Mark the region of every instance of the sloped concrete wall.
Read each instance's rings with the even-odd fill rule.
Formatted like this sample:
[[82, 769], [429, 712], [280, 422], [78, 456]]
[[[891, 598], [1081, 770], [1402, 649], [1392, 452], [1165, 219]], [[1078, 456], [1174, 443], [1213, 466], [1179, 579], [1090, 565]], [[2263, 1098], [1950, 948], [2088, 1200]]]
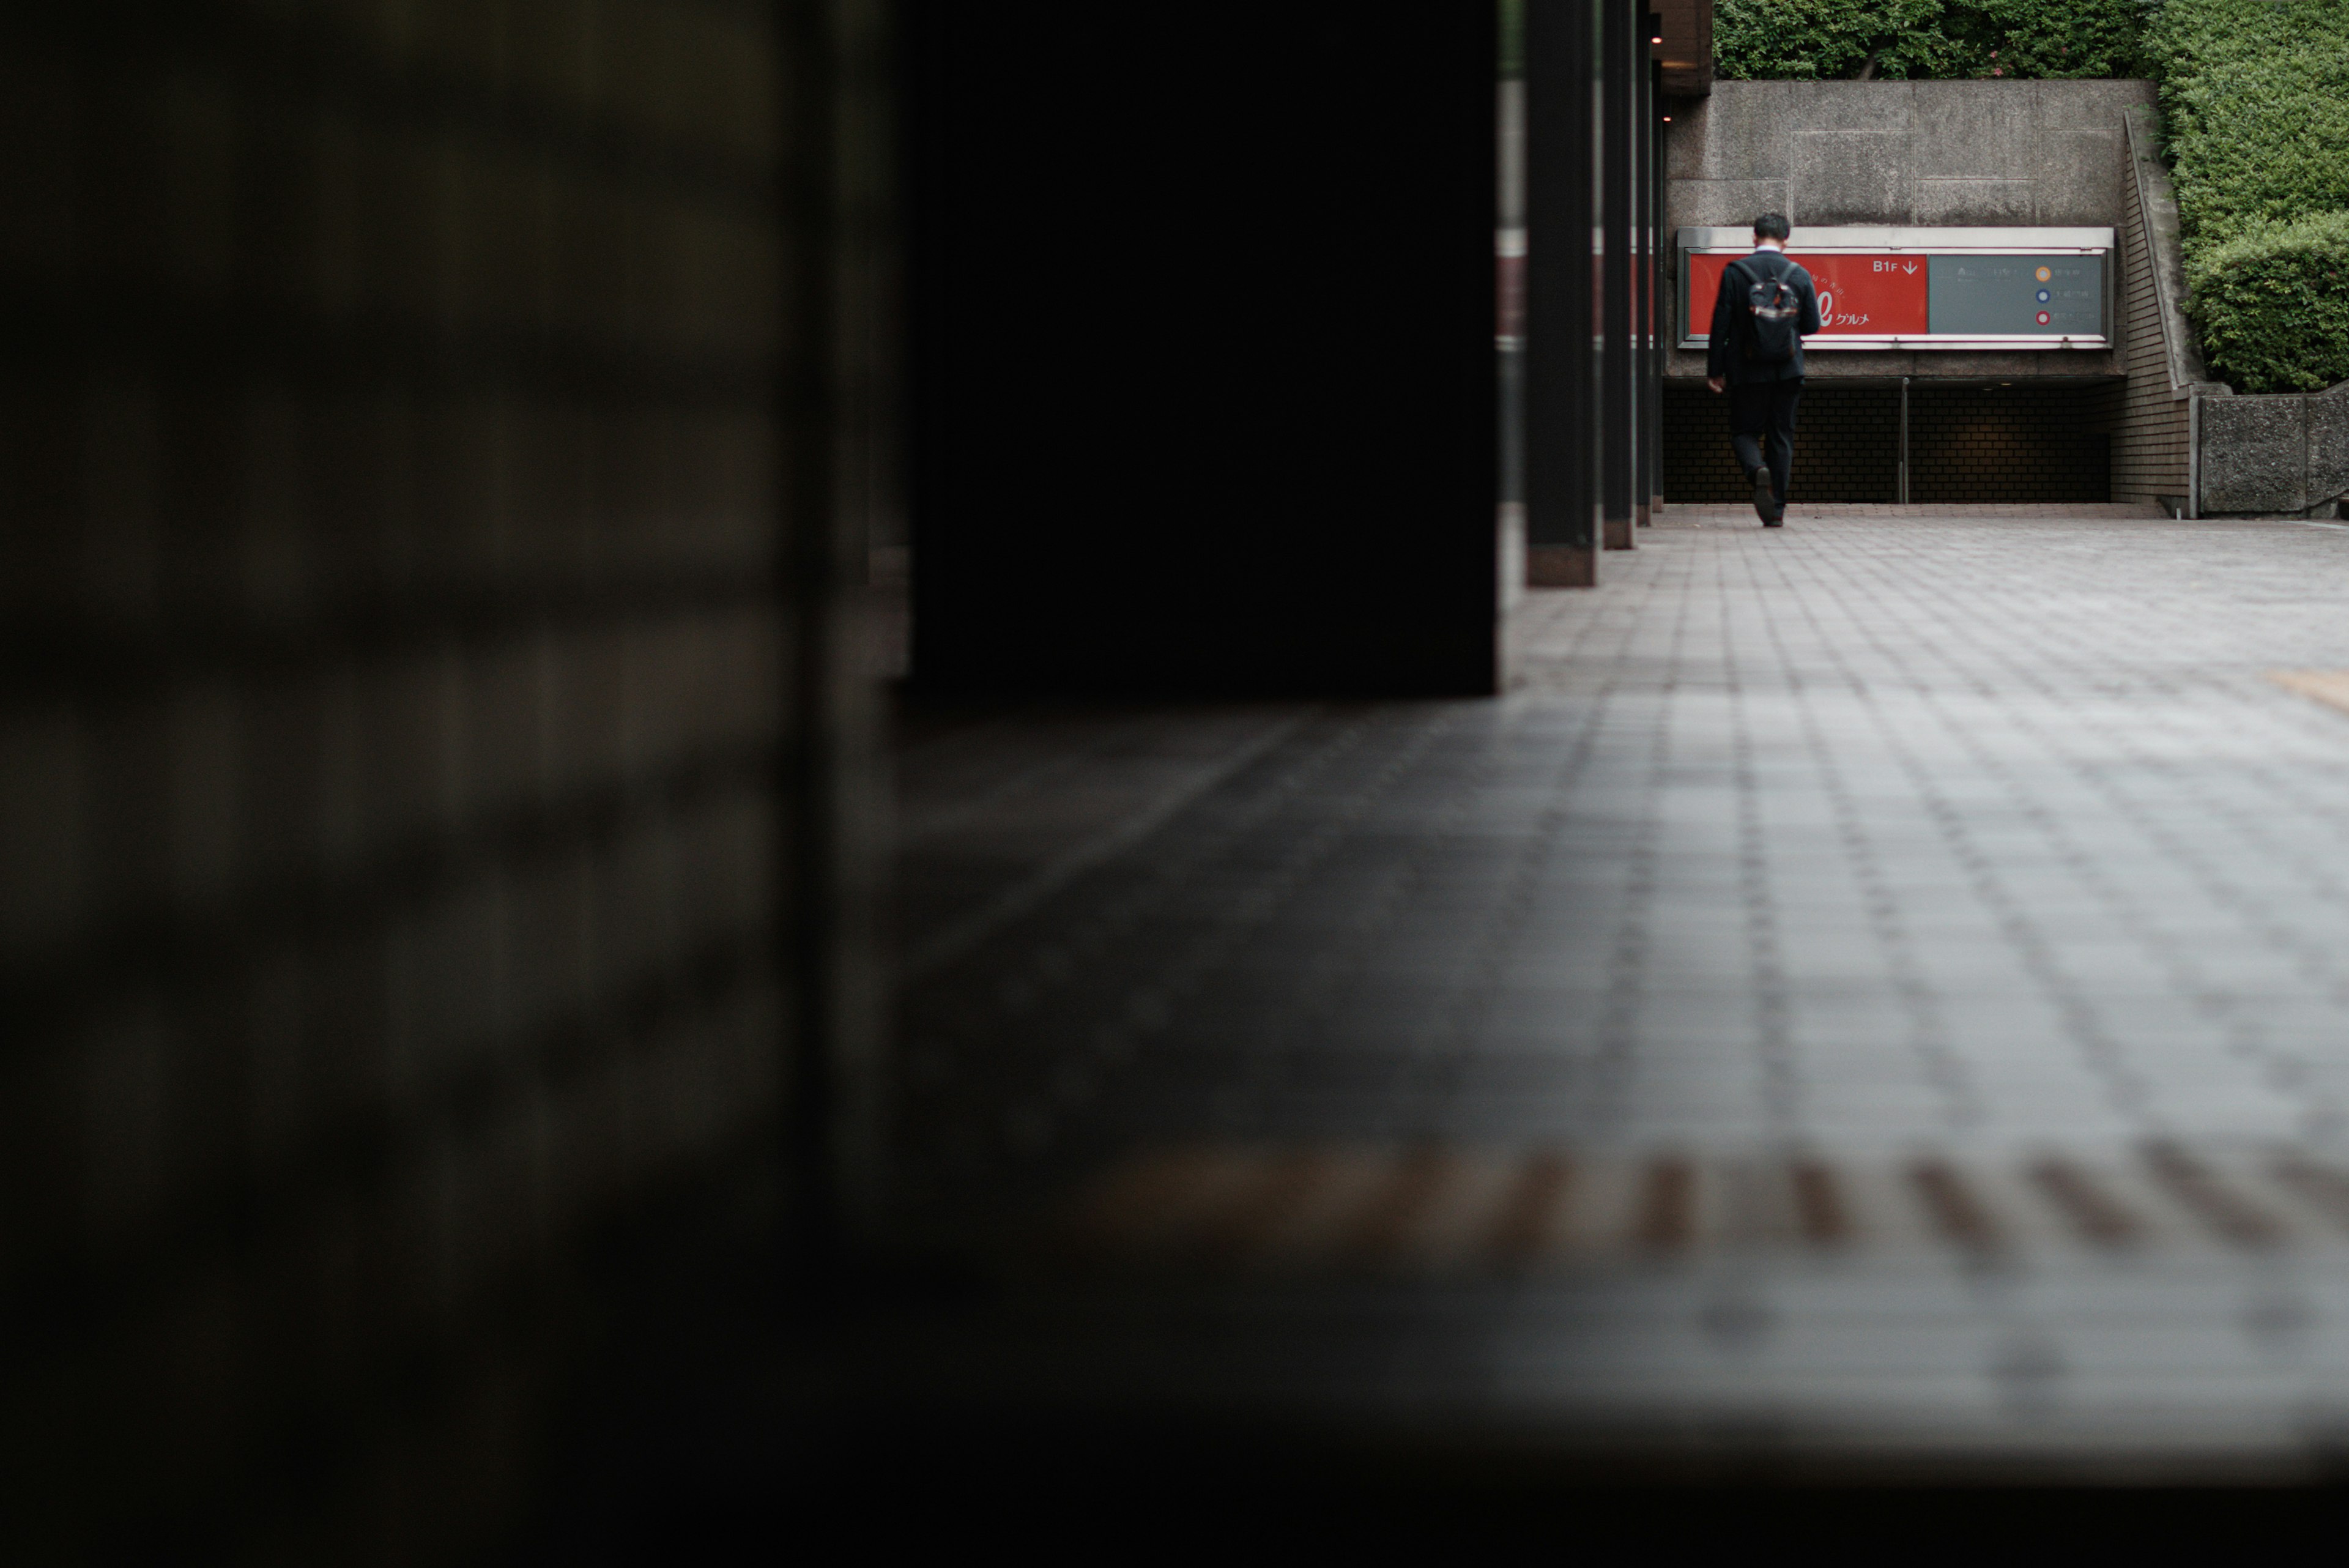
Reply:
[[[1667, 133], [1666, 227], [1743, 224], [1766, 210], [1784, 212], [1797, 228], [1831, 224], [2036, 226], [2064, 225], [2122, 226], [2129, 164], [2122, 116], [2128, 109], [2155, 103], [2154, 84], [2137, 80], [1984, 81], [1724, 81], [1675, 119]], [[1928, 351], [1821, 355], [1811, 361], [1812, 376], [1982, 378], [2116, 376], [2124, 371], [2120, 352], [2041, 351], [1993, 354]], [[1702, 357], [1674, 350], [1667, 369], [1674, 378], [1702, 378]], [[1678, 321], [1676, 257], [1669, 302]]]
[[2196, 337], [2183, 312], [2186, 296], [2176, 202], [2168, 172], [2159, 159], [2159, 122], [2156, 109], [2139, 104], [2123, 113], [2129, 172], [2125, 182], [2116, 306], [2127, 382], [2113, 425], [2113, 499], [2158, 504], [2174, 512], [2189, 511], [2195, 472], [2190, 453], [2196, 399], [2230, 396], [2230, 389], [2208, 380]]

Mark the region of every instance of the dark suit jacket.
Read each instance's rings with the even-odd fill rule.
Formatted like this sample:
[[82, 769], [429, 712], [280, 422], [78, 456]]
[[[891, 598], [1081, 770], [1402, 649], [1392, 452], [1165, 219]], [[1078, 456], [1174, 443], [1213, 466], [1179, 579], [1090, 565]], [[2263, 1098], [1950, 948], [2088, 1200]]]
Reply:
[[[1801, 337], [1821, 331], [1816, 288], [1807, 272], [1777, 251], [1759, 250], [1726, 268], [1711, 324], [1707, 378], [1725, 378], [1732, 385], [1798, 379], [1806, 375]], [[1791, 358], [1780, 362], [1748, 358], [1754, 341], [1749, 290], [1754, 281], [1774, 277], [1786, 274], [1800, 301], [1796, 345]]]

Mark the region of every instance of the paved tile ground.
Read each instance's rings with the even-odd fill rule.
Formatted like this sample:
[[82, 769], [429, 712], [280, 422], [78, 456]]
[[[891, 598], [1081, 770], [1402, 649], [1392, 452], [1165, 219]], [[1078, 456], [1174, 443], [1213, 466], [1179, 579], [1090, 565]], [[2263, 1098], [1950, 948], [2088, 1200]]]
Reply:
[[[1935, 522], [1990, 517], [2042, 519], [2056, 514], [2073, 520], [2105, 518], [2147, 519], [2168, 517], [2167, 510], [2153, 503], [2074, 504], [2053, 509], [2044, 504], [1993, 503], [1937, 504], [1876, 503], [1812, 503], [1797, 500], [1791, 510], [1796, 521], [1824, 521], [1873, 517], [1898, 517]], [[1710, 523], [1751, 524], [1755, 520], [1750, 506], [1744, 503], [1671, 504], [1656, 521], [1674, 526]]]
[[1770, 533], [1727, 509], [1668, 512], [1593, 593], [1535, 593], [1518, 618], [1520, 687], [1502, 701], [917, 717], [902, 754], [905, 861], [900, 1206], [917, 1231], [986, 1244], [1043, 1307], [959, 1330], [926, 1376], [984, 1365], [1008, 1386], [1535, 1425], [1588, 1438], [1860, 1456], [2286, 1469], [2321, 1462], [2349, 1422], [2349, 719], [2297, 673], [2349, 669], [2349, 529], [2319, 524], [2176, 523], [2089, 507], [2063, 516], [1796, 511]]

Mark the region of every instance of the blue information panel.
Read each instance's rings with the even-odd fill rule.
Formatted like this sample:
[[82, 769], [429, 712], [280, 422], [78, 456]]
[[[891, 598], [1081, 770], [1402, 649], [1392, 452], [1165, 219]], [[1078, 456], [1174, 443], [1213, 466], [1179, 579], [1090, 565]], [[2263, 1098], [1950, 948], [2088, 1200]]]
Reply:
[[2027, 336], [2050, 333], [2078, 337], [2105, 337], [2105, 256], [2075, 254], [2001, 255], [1934, 254], [1929, 256], [1929, 329], [1933, 335]]

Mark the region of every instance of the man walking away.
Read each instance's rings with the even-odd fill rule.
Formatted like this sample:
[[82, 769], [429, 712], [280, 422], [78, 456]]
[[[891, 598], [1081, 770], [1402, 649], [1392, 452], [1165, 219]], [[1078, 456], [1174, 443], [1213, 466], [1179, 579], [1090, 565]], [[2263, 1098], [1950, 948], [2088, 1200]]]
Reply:
[[1712, 321], [1708, 356], [1708, 384], [1714, 393], [1729, 393], [1733, 448], [1753, 489], [1755, 510], [1765, 526], [1781, 526], [1787, 495], [1796, 411], [1806, 375], [1802, 337], [1821, 330], [1816, 289], [1808, 273], [1783, 254], [1791, 229], [1786, 217], [1771, 212], [1754, 220], [1754, 253], [1725, 267]]

